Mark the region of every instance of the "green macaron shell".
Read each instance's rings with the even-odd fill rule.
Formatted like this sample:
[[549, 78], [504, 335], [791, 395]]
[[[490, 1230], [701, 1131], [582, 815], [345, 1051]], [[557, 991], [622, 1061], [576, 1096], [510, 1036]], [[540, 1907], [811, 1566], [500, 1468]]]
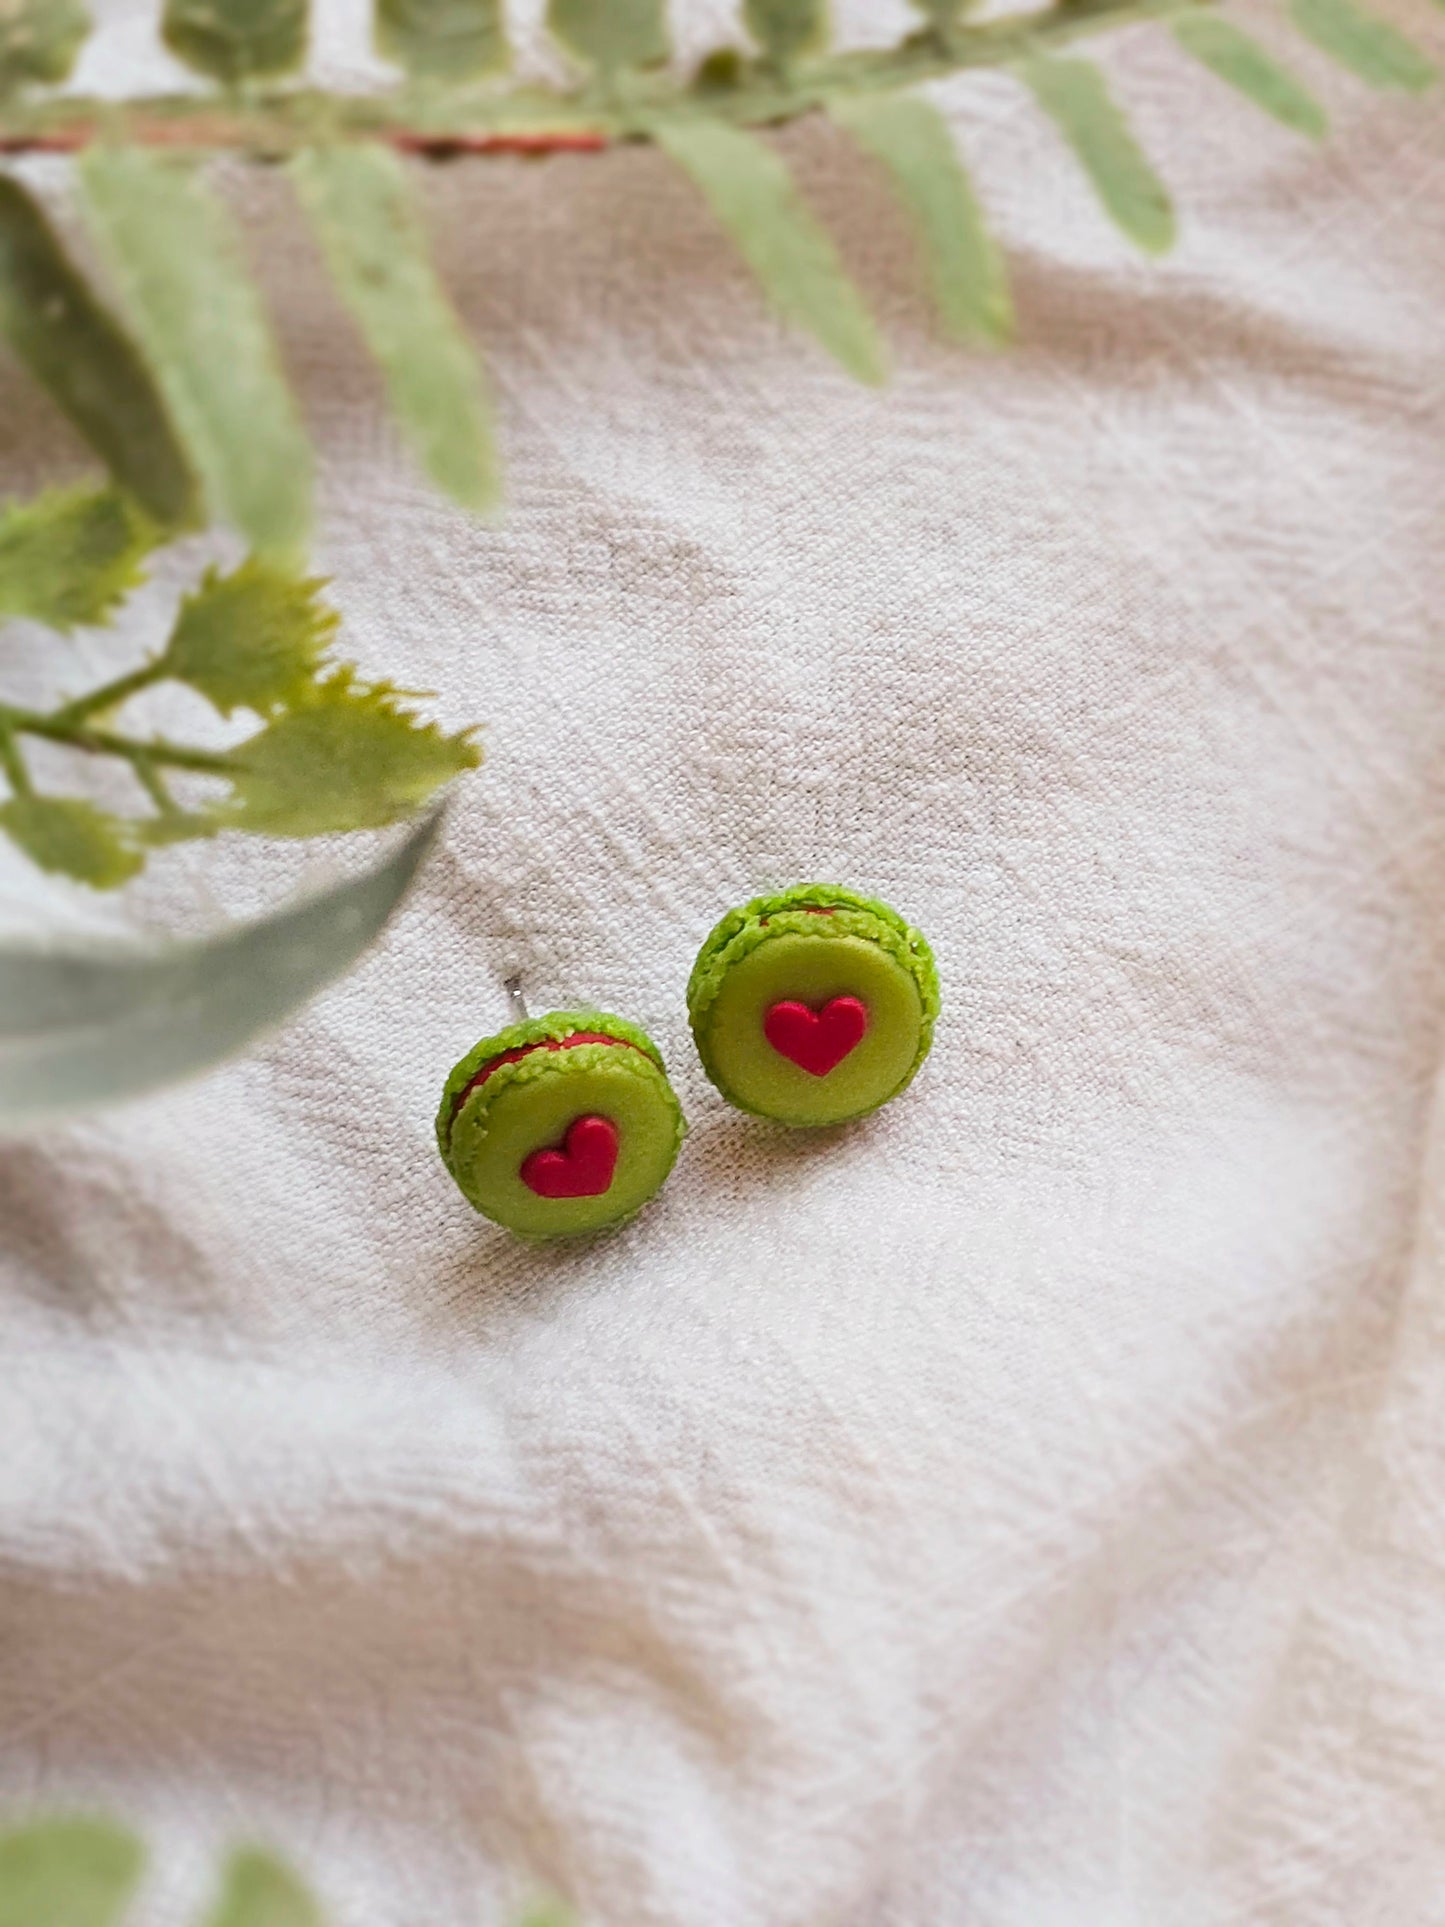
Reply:
[[[812, 1126], [843, 1122], [876, 1109], [906, 1088], [929, 1051], [940, 1001], [936, 968], [926, 939], [887, 905], [833, 885], [809, 884], [756, 900], [726, 915], [704, 943], [688, 986], [689, 1016], [705, 1070], [724, 1096], [741, 1108], [791, 1125]], [[817, 1010], [836, 997], [858, 997], [867, 1008], [870, 1022], [862, 1041], [824, 1077], [813, 1076], [776, 1051], [763, 1033], [765, 1014], [778, 1002], [795, 1000]]]
[[[583, 1235], [625, 1222], [647, 1203], [667, 1179], [687, 1128], [655, 1045], [640, 1029], [606, 1013], [558, 1013], [518, 1025], [479, 1043], [455, 1067], [447, 1081], [437, 1119], [437, 1136], [443, 1159], [462, 1192], [479, 1212], [522, 1236], [537, 1239]], [[549, 1198], [538, 1196], [521, 1180], [521, 1165], [531, 1153], [560, 1144], [577, 1118], [591, 1115], [609, 1118], [617, 1127], [621, 1144], [613, 1180], [605, 1193], [595, 1197]], [[582, 1043], [555, 1050], [530, 1047], [564, 1041], [580, 1032], [615, 1038], [617, 1043]], [[528, 1054], [498, 1065], [480, 1086], [472, 1082], [488, 1063], [520, 1049]]]

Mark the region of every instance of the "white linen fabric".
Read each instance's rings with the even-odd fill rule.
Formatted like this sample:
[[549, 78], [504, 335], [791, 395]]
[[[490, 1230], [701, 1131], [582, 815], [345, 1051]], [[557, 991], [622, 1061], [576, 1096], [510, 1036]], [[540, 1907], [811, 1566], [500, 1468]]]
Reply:
[[[478, 527], [421, 487], [275, 175], [233, 184], [324, 458], [321, 553], [363, 667], [438, 692], [449, 720], [485, 719], [488, 756], [404, 914], [365, 966], [249, 1058], [180, 1092], [0, 1149], [0, 1811], [115, 1809], [153, 1844], [141, 1927], [190, 1922], [226, 1841], [259, 1836], [305, 1866], [337, 1927], [502, 1923], [529, 1890], [562, 1894], [590, 1927], [1425, 1927], [1445, 1920], [1445, 1152], [1428, 1127], [1440, 1038], [1445, 780], [1445, 415], [1445, 122], [1438, 100], [1369, 97], [1260, 12], [1251, 21], [1331, 102], [1336, 131], [1318, 151], [1262, 120], [1147, 26], [1098, 49], [1181, 205], [1181, 248], [1158, 267], [1130, 256], [1018, 83], [988, 74], [936, 88], [1012, 254], [1022, 341], [1004, 357], [962, 356], [936, 340], [905, 225], [867, 162], [816, 125], [782, 139], [888, 328], [895, 380], [865, 392], [773, 322], [687, 183], [653, 152], [434, 169], [426, 190], [448, 279], [490, 358], [510, 459], [508, 512]], [[837, 879], [891, 900], [934, 940], [946, 999], [934, 1056], [907, 1098], [853, 1130], [793, 1135], [730, 1111], [699, 1074], [682, 998], [694, 948], [730, 903], [801, 878]], [[643, 1022], [661, 1042], [694, 1128], [675, 1178], [645, 1217], [604, 1243], [529, 1250], [472, 1216], [436, 1158], [430, 1120], [448, 1066], [505, 1016], [502, 982], [516, 968], [535, 1010], [590, 1001]], [[296, 873], [297, 852], [212, 850], [160, 868], [136, 901], [179, 920], [201, 886], [232, 907]], [[23, 487], [80, 459], [11, 367], [0, 370], [0, 486]], [[113, 91], [158, 83], [153, 6], [108, 0], [82, 80]], [[322, 8], [319, 67], [365, 79], [363, 7]], [[184, 571], [148, 590], [115, 656], [150, 638]], [[889, 38], [907, 13], [859, 3], [842, 20], [852, 39]], [[716, 7], [679, 22], [694, 51], [730, 25]], [[49, 641], [25, 673], [75, 675], [75, 655]]]

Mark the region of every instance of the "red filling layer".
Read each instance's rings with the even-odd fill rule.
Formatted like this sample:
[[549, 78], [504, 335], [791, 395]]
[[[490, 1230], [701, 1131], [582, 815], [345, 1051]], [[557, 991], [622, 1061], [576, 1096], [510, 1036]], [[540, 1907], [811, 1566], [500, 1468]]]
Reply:
[[489, 1060], [477, 1071], [458, 1095], [451, 1114], [453, 1121], [472, 1092], [482, 1086], [502, 1066], [518, 1061], [539, 1050], [559, 1051], [580, 1045], [596, 1043], [621, 1046], [637, 1050], [641, 1048], [627, 1039], [601, 1033], [577, 1032], [561, 1040], [545, 1039], [504, 1052]]

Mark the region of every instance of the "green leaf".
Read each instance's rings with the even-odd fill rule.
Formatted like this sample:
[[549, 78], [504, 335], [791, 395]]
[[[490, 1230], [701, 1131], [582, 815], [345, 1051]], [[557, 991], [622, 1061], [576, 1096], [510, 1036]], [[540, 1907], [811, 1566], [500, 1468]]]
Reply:
[[0, 0], [0, 97], [24, 85], [58, 83], [67, 79], [92, 24], [84, 0]]
[[963, 9], [961, 0], [911, 0], [915, 9], [934, 30], [947, 30], [955, 25]]
[[206, 1918], [205, 1927], [321, 1927], [321, 1916], [314, 1901], [295, 1875], [284, 1865], [266, 1853], [253, 1849], [240, 1849], [231, 1856], [224, 1873], [222, 1894], [213, 1912]]
[[1232, 22], [1215, 13], [1201, 13], [1179, 19], [1174, 25], [1174, 34], [1183, 48], [1213, 73], [1283, 125], [1310, 138], [1321, 139], [1329, 126], [1324, 109], [1298, 80], [1275, 62], [1270, 54]]
[[817, 50], [827, 38], [827, 10], [824, 0], [744, 0], [744, 21], [751, 36], [767, 56], [778, 65], [785, 66], [804, 54]]
[[162, 34], [169, 49], [189, 67], [229, 86], [289, 71], [299, 66], [306, 54], [308, 31], [308, 0], [166, 0]]
[[[58, 946], [0, 950], [0, 1125], [11, 1128], [138, 1095], [204, 1071], [275, 1027], [346, 970], [368, 949], [400, 901], [436, 835], [439, 811], [421, 823], [377, 866], [246, 926], [229, 928], [205, 941], [110, 950]], [[0, 1927], [107, 1927], [112, 1916], [60, 1915], [0, 1912]]]
[[0, 615], [29, 619], [66, 633], [76, 626], [105, 624], [118, 604], [143, 580], [142, 562], [161, 540], [161, 532], [118, 491], [81, 488], [48, 492], [32, 502], [0, 512]]
[[1433, 64], [1403, 35], [1385, 21], [1354, 5], [1351, 0], [1291, 0], [1290, 11], [1294, 25], [1306, 38], [1365, 83], [1379, 89], [1418, 92], [1428, 89], [1437, 75]]
[[190, 520], [195, 508], [193, 482], [156, 387], [134, 347], [66, 257], [44, 213], [17, 180], [0, 175], [0, 333], [108, 467], [118, 483], [131, 492], [153, 518], [167, 527]]
[[655, 129], [657, 141], [698, 187], [781, 316], [811, 332], [855, 378], [878, 385], [887, 375], [884, 351], [871, 316], [843, 267], [831, 240], [805, 207], [783, 162], [761, 139], [721, 122], [696, 121], [659, 121]]
[[198, 590], [184, 600], [160, 665], [161, 673], [190, 685], [228, 717], [235, 708], [247, 708], [264, 717], [308, 695], [322, 659], [335, 638], [340, 616], [319, 601], [324, 581], [298, 577], [254, 557], [228, 576], [209, 569]]
[[145, 1861], [140, 1841], [128, 1832], [108, 1822], [67, 1819], [45, 1821], [0, 1835], [0, 1927], [114, 1927], [137, 1885]]
[[1084, 60], [1033, 55], [1020, 64], [1019, 71], [1076, 156], [1108, 215], [1146, 253], [1157, 254], [1167, 251], [1175, 239], [1175, 220], [1168, 195], [1139, 146], [1098, 69]]
[[574, 53], [609, 76], [621, 69], [653, 66], [667, 59], [669, 47], [663, 0], [548, 0], [546, 21], [553, 35]]
[[504, 67], [509, 56], [499, 0], [376, 0], [375, 39], [378, 52], [418, 79], [456, 80]]
[[913, 95], [874, 95], [835, 98], [830, 107], [831, 115], [883, 164], [913, 221], [930, 269], [936, 302], [947, 331], [956, 339], [1000, 343], [1010, 336], [1013, 318], [1004, 256], [991, 235], [945, 120], [929, 103]]
[[65, 875], [98, 889], [114, 888], [130, 880], [142, 866], [144, 858], [133, 842], [130, 825], [83, 800], [27, 794], [13, 796], [0, 805], [0, 827], [42, 870]]
[[383, 826], [412, 811], [452, 777], [479, 764], [480, 753], [467, 734], [450, 737], [405, 709], [392, 687], [362, 685], [350, 669], [343, 667], [315, 686], [307, 698], [232, 751], [234, 804], [227, 819], [237, 828], [281, 836], [305, 836]]
[[717, 96], [734, 92], [747, 76], [747, 65], [736, 47], [720, 47], [705, 55], [694, 72], [690, 84], [691, 92], [701, 96]]
[[85, 154], [78, 166], [94, 231], [129, 306], [176, 420], [218, 509], [262, 552], [291, 553], [303, 547], [309, 527], [311, 460], [257, 292], [248, 276], [230, 216], [191, 175], [135, 149], [94, 148]]
[[298, 157], [293, 171], [301, 197], [314, 224], [335, 281], [386, 378], [394, 408], [437, 486], [468, 508], [482, 509], [496, 502], [498, 477], [487, 395], [479, 363], [433, 267], [414, 210], [410, 186], [402, 162], [376, 145], [313, 150]]

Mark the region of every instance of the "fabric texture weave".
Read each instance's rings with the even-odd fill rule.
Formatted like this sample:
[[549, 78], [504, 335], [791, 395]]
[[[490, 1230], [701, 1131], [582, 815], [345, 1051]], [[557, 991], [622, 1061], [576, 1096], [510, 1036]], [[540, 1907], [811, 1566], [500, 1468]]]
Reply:
[[[1314, 150], [1237, 101], [1152, 25], [1096, 49], [1181, 208], [1178, 253], [1145, 265], [1108, 229], [1054, 133], [1014, 79], [985, 73], [935, 88], [1011, 254], [1022, 340], [1008, 355], [963, 356], [937, 340], [907, 229], [872, 163], [818, 124], [779, 137], [883, 319], [896, 367], [886, 390], [861, 390], [772, 320], [685, 178], [656, 152], [436, 168], [425, 191], [447, 277], [488, 355], [509, 453], [508, 512], [489, 527], [440, 506], [419, 482], [278, 175], [227, 172], [323, 457], [321, 554], [362, 667], [439, 693], [448, 722], [485, 721], [488, 764], [463, 790], [439, 854], [381, 950], [271, 1042], [197, 1085], [0, 1151], [0, 1810], [114, 1809], [146, 1830], [155, 1860], [138, 1927], [189, 1923], [223, 1842], [259, 1837], [304, 1865], [338, 1927], [490, 1927], [538, 1887], [566, 1896], [589, 1927], [1417, 1927], [1445, 1922], [1445, 1230], [1445, 1150], [1431, 1116], [1444, 996], [1445, 604], [1445, 115], [1438, 100], [1367, 95], [1260, 10], [1245, 14], [1331, 104], [1332, 141]], [[906, 1096], [851, 1130], [799, 1136], [729, 1109], [692, 1054], [683, 993], [696, 947], [728, 904], [819, 874], [883, 898], [929, 935], [945, 990], [933, 1054]], [[438, 1158], [431, 1123], [447, 1068], [504, 1014], [514, 972], [533, 1007], [620, 1010], [659, 1041], [693, 1129], [671, 1183], [634, 1226], [586, 1248], [524, 1248], [471, 1214]], [[166, 859], [134, 900], [163, 922], [273, 894], [316, 854], [221, 847]], [[10, 364], [0, 367], [0, 488], [80, 470], [80, 455]], [[170, 83], [148, 3], [104, 0], [81, 82], [114, 91]], [[365, 78], [363, 7], [322, 6], [317, 72]], [[182, 585], [168, 563], [121, 639], [74, 646], [131, 661]], [[912, 16], [861, 0], [840, 10], [851, 39], [889, 38]], [[22, 637], [16, 675], [65, 678], [72, 645]], [[718, 6], [677, 10], [693, 52], [733, 26]], [[1410, 31], [1442, 55], [1441, 23], [1409, 8]]]

